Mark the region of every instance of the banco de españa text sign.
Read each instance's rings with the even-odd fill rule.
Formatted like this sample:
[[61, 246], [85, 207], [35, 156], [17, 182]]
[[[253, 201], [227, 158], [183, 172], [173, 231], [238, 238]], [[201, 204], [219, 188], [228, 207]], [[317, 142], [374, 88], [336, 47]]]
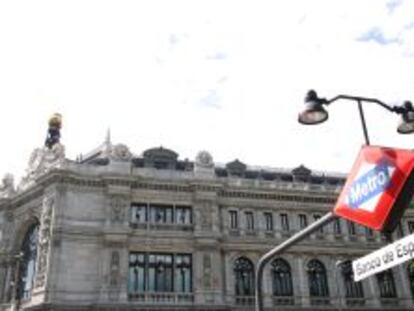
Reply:
[[367, 277], [388, 269], [411, 259], [414, 258], [414, 233], [397, 241], [387, 246], [382, 248], [352, 262], [352, 264], [354, 275], [354, 280], [359, 281]]
[[392, 231], [398, 222], [408, 204], [414, 189], [414, 180], [412, 172], [414, 167], [414, 152], [409, 150], [391, 148], [375, 146], [363, 146], [360, 151], [334, 209], [334, 213], [339, 216], [349, 220], [379, 231]]

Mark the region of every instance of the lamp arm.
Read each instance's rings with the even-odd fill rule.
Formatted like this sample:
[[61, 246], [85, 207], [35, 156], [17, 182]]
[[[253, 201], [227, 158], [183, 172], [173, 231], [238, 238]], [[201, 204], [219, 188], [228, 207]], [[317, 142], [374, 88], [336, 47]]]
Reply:
[[346, 95], [338, 95], [329, 100], [323, 99], [324, 104], [329, 104], [335, 101], [342, 99], [351, 100], [359, 102], [370, 102], [375, 103], [379, 105], [385, 109], [391, 112], [394, 112], [400, 114], [406, 112], [406, 109], [402, 107], [396, 106], [390, 106], [377, 99], [362, 97]]

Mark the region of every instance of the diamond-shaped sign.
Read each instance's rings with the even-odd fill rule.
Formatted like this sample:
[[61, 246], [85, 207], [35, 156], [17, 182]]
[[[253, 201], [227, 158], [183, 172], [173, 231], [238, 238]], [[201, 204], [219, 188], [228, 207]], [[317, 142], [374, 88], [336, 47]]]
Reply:
[[334, 213], [339, 216], [371, 228], [376, 230], [387, 231], [392, 231], [398, 223], [398, 222], [409, 202], [414, 189], [414, 174], [412, 174], [414, 166], [414, 151], [374, 146], [363, 146], [351, 171], [334, 209]]

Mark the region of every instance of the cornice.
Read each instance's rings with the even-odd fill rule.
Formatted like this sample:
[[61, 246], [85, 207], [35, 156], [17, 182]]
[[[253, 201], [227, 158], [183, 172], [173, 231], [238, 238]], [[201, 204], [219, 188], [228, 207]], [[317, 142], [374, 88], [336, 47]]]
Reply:
[[135, 190], [147, 190], [192, 193], [198, 191], [215, 193], [218, 198], [263, 200], [325, 204], [333, 204], [336, 200], [338, 194], [330, 192], [319, 192], [294, 189], [262, 188], [256, 187], [252, 189], [245, 187], [240, 188], [235, 185], [231, 185], [215, 180], [208, 180], [204, 181], [198, 180], [162, 180], [150, 178], [144, 178], [141, 176], [88, 175], [84, 175], [65, 170], [55, 169], [38, 178], [30, 188], [18, 193], [8, 201], [11, 206], [16, 206], [21, 205], [42, 195], [45, 188], [53, 184], [66, 185], [71, 185], [89, 188], [104, 189], [110, 186], [118, 186]]

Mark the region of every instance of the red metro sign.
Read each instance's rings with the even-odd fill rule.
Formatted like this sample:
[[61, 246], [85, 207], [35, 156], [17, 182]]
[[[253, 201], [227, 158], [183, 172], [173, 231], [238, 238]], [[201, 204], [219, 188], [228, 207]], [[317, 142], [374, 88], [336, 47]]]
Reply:
[[334, 212], [336, 215], [376, 230], [387, 232], [392, 232], [395, 228], [409, 203], [414, 190], [414, 176], [413, 172], [414, 164], [414, 152], [407, 150], [390, 148], [375, 146], [363, 146], [361, 149], [334, 208]]

